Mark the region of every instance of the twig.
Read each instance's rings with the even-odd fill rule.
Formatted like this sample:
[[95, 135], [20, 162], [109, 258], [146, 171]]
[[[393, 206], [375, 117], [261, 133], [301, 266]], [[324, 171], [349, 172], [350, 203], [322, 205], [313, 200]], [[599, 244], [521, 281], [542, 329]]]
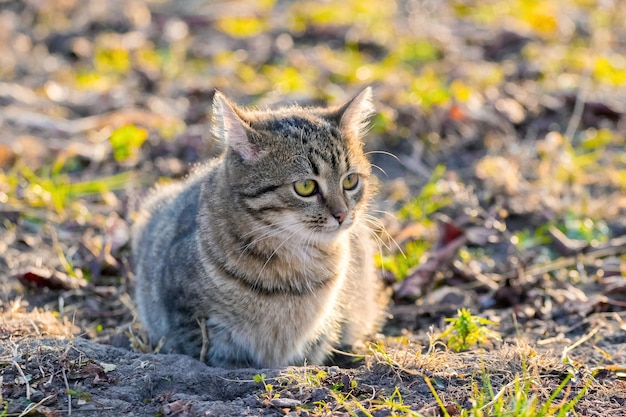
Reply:
[[479, 409], [482, 411], [484, 411], [491, 407], [505, 394], [506, 390], [512, 387], [517, 383], [524, 381], [531, 380], [532, 376], [521, 377], [521, 381], [519, 380], [515, 380], [508, 383], [501, 388], [493, 397], [491, 401], [484, 405]]
[[561, 359], [564, 362], [567, 357], [569, 352], [584, 343], [590, 339], [599, 331], [601, 327], [597, 326], [588, 333], [582, 337], [577, 341], [571, 345], [564, 348], [563, 351]]
[[[231, 379], [223, 377], [218, 375], [216, 377], [224, 381], [230, 382], [241, 383], [256, 383], [258, 382], [253, 379], [254, 380], [236, 379]], [[277, 381], [280, 376], [275, 377], [271, 378], [266, 378], [265, 381]]]
[[[3, 416], [10, 417], [23, 417], [27, 415], [34, 409], [40, 405], [45, 401], [51, 398], [52, 395], [46, 397], [39, 402], [35, 404], [36, 403], [30, 403], [20, 414], [14, 413], [7, 414], [3, 414]], [[79, 412], [91, 412], [106, 411], [113, 410], [115, 407], [104, 407], [102, 408], [81, 408]], [[59, 413], [67, 411], [66, 409], [54, 409], [55, 412]]]
[[620, 329], [626, 331], [626, 323], [620, 316], [620, 315], [615, 312], [612, 315], [613, 318], [619, 323]]
[[14, 359], [12, 363], [15, 367], [23, 379], [26, 387], [26, 397], [30, 402], [30, 398], [31, 394], [29, 381], [27, 379], [23, 371], [19, 365]]
[[617, 300], [607, 297], [604, 300], [607, 304], [619, 307], [626, 307], [626, 302]]
[[331, 352], [354, 358], [364, 358], [367, 356], [364, 354], [357, 354], [349, 352], [343, 351], [339, 349], [332, 347], [330, 349]]
[[549, 344], [561, 342], [568, 342], [571, 340], [567, 338], [562, 334], [559, 335], [554, 337], [538, 340], [536, 343], [540, 346], [548, 345]]
[[49, 233], [52, 239], [53, 247], [57, 254], [57, 257], [61, 265], [69, 277], [75, 279], [79, 279], [76, 275], [74, 268], [68, 260], [63, 251], [63, 249], [59, 243], [58, 234], [54, 227], [47, 227]]
[[566, 132], [566, 137], [571, 141], [579, 126], [583, 114], [586, 96], [586, 92], [591, 79], [590, 74], [590, 70], [588, 65], [584, 70], [581, 76], [581, 80], [579, 90], [577, 94], [575, 103], [571, 118], [568, 124]]
[[618, 245], [598, 248], [592, 248], [586, 253], [568, 257], [563, 257], [547, 263], [531, 267], [524, 271], [526, 275], [530, 276], [541, 275], [545, 273], [575, 265], [580, 262], [589, 262], [603, 257], [620, 255], [626, 253], [626, 244], [620, 241]]
[[63, 379], [65, 384], [68, 397], [68, 411], [67, 409], [68, 414], [66, 415], [71, 416], [72, 409], [71, 398], [71, 397], [69, 385], [64, 367], [61, 368]]
[[206, 357], [208, 350], [209, 343], [208, 334], [205, 321], [199, 318], [197, 318], [197, 322], [200, 328], [202, 337], [202, 346], [201, 348], [199, 360], [204, 363], [206, 363]]

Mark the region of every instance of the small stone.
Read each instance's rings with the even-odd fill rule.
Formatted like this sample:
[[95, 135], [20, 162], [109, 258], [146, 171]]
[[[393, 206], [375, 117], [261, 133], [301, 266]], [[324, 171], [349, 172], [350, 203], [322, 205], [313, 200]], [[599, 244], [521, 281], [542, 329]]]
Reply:
[[339, 373], [342, 370], [337, 366], [332, 366], [328, 368], [328, 375], [332, 375], [331, 376]]
[[40, 391], [33, 389], [31, 389], [30, 394], [30, 401], [37, 403], [38, 402], [44, 399], [44, 393]]
[[274, 398], [269, 401], [271, 405], [280, 408], [294, 408], [302, 404], [303, 403], [299, 400], [295, 399], [283, 398]]

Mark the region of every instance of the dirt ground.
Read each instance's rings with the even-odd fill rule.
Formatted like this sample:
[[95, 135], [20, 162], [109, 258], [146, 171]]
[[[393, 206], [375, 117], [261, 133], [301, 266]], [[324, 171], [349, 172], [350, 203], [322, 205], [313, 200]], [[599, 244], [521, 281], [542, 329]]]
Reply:
[[[458, 416], [486, 397], [483, 406], [515, 391], [516, 380], [553, 415], [583, 391], [570, 416], [626, 416], [626, 84], [624, 8], [621, 2], [533, 1], [472, 2], [388, 1], [305, 2], [155, 1], [0, 1], [0, 415], [88, 416], [391, 415]], [[233, 371], [210, 368], [190, 357], [149, 353], [135, 318], [129, 229], [137, 204], [154, 183], [184, 177], [193, 165], [220, 153], [220, 145], [210, 141], [207, 113], [216, 87], [240, 103], [264, 107], [296, 101], [305, 104], [340, 103], [367, 84], [373, 86], [379, 111], [366, 143], [381, 186], [372, 212], [382, 219], [381, 275], [392, 295], [387, 322], [375, 340], [332, 366]], [[437, 338], [461, 306], [493, 321], [502, 338], [455, 353]]]
[[[557, 397], [554, 407], [589, 384], [587, 393], [575, 408], [581, 416], [623, 416], [626, 405], [625, 382], [616, 378], [610, 366], [601, 367], [592, 377], [592, 363], [606, 362], [602, 357], [623, 358], [625, 352], [623, 330], [610, 321], [600, 320], [595, 323], [601, 330], [595, 334], [593, 347], [582, 345], [569, 353], [575, 360], [570, 364], [564, 364], [557, 354], [573, 344], [565, 335], [552, 342], [549, 349], [528, 341], [528, 335], [508, 338], [494, 349], [455, 353], [442, 349], [424, 350], [415, 338], [408, 344], [388, 339], [384, 349], [374, 349], [355, 367], [301, 367], [267, 370], [226, 370], [208, 367], [203, 363], [185, 355], [142, 354], [76, 337], [64, 338], [35, 337], [53, 331], [48, 325], [59, 327], [55, 318], [25, 312], [9, 314], [3, 329], [15, 332], [12, 338], [6, 337], [1, 344], [3, 394], [6, 415], [34, 415], [57, 416], [66, 415], [193, 416], [288, 415], [352, 415], [357, 407], [346, 405], [346, 397], [351, 394], [373, 415], [410, 415], [408, 409], [424, 415], [443, 415], [425, 380], [435, 386], [450, 416], [458, 415], [463, 408], [471, 408], [476, 389], [486, 377], [495, 391], [507, 388], [517, 374], [532, 380], [534, 396], [546, 399], [567, 375], [573, 374], [567, 394]], [[28, 337], [11, 327], [11, 319], [22, 322], [28, 318]], [[257, 379], [260, 374], [273, 389], [269, 391]], [[392, 407], [394, 403], [407, 408]]]

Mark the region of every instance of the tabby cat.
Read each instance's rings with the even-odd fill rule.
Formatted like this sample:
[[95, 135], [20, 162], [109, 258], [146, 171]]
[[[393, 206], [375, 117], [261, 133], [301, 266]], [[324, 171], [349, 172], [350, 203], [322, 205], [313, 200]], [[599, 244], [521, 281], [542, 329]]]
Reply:
[[295, 106], [263, 111], [239, 108], [218, 91], [214, 97], [211, 124], [213, 136], [226, 145], [223, 156], [196, 170], [185, 182], [156, 189], [145, 204], [133, 228], [133, 250], [136, 269], [136, 299], [139, 317], [153, 344], [161, 342], [162, 351], [183, 353], [202, 358], [210, 365], [229, 368], [240, 367], [259, 368], [323, 363], [335, 348], [348, 348], [375, 331], [381, 323], [384, 307], [373, 261], [374, 246], [368, 226], [366, 207], [372, 195], [371, 166], [363, 152], [361, 139], [373, 110], [371, 89], [367, 88], [342, 107], [324, 108]]

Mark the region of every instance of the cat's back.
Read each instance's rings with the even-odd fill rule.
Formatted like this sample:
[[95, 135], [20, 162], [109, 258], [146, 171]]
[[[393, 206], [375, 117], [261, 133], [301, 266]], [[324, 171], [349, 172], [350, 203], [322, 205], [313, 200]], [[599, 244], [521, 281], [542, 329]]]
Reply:
[[135, 273], [135, 297], [137, 304], [138, 313], [151, 338], [156, 342], [170, 332], [172, 327], [170, 322], [172, 306], [182, 303], [177, 309], [182, 311], [187, 297], [180, 295], [183, 288], [178, 281], [178, 277], [184, 277], [195, 270], [194, 261], [197, 257], [197, 220], [200, 192], [203, 183], [210, 182], [213, 175], [213, 164], [197, 169], [184, 181], [155, 188], [142, 206], [138, 217], [133, 226], [132, 232], [133, 236], [132, 243]]
[[161, 245], [170, 245], [183, 239], [188, 239], [196, 230], [196, 219], [199, 208], [199, 199], [202, 183], [210, 180], [214, 173], [215, 164], [211, 163], [196, 168], [185, 181], [155, 187], [149, 196], [142, 204], [137, 218], [133, 225], [132, 234], [132, 249], [138, 263], [160, 263], [159, 252], [164, 253], [168, 250]]

